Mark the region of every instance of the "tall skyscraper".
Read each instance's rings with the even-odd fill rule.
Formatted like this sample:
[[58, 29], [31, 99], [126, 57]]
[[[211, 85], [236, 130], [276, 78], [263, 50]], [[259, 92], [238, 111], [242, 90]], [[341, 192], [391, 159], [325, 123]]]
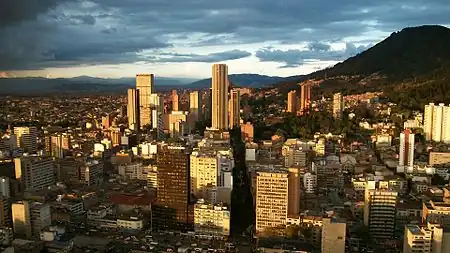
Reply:
[[311, 84], [310, 82], [306, 82], [301, 85], [301, 91], [300, 108], [299, 112], [301, 116], [302, 115], [309, 112], [311, 101]]
[[154, 74], [136, 74], [136, 89], [139, 90], [139, 103], [140, 109], [139, 111], [140, 119], [139, 123], [141, 128], [146, 125], [151, 124], [151, 110], [150, 97], [153, 92], [154, 78]]
[[16, 179], [19, 180], [23, 190], [40, 190], [55, 184], [54, 169], [53, 159], [49, 158], [40, 157], [34, 156], [25, 156], [14, 159], [15, 165], [15, 169]]
[[57, 158], [63, 158], [70, 148], [70, 136], [66, 134], [60, 134], [62, 133], [58, 134], [57, 134], [50, 136], [50, 147], [45, 147], [51, 152], [49, 152], [51, 156], [53, 156]]
[[300, 211], [300, 190], [301, 186], [300, 175], [300, 169], [298, 168], [289, 168], [289, 172], [288, 177], [289, 175], [288, 186], [289, 195], [288, 206], [288, 214], [291, 215], [299, 215]]
[[158, 138], [163, 135], [163, 120], [162, 118], [164, 106], [164, 98], [160, 95], [155, 93], [151, 95], [152, 118], [152, 127], [153, 129], [157, 129], [157, 134]]
[[426, 140], [430, 141], [450, 143], [450, 106], [445, 106], [445, 104], [441, 103], [438, 105], [433, 104], [435, 103], [431, 103], [425, 106], [424, 115], [424, 124], [423, 128]]
[[157, 163], [157, 201], [158, 209], [155, 213], [154, 220], [156, 226], [164, 228], [178, 228], [187, 226], [193, 217], [189, 217], [189, 197], [190, 193], [189, 186], [189, 156], [190, 150], [186, 147], [167, 144], [161, 144], [158, 146]]
[[322, 226], [322, 238], [321, 253], [345, 253], [346, 229], [346, 223], [342, 222], [338, 222], [330, 218], [324, 218], [322, 221], [323, 225]]
[[140, 91], [137, 89], [128, 89], [127, 94], [127, 99], [128, 99], [127, 103], [127, 107], [128, 125], [129, 129], [137, 131], [139, 129], [140, 125], [140, 114], [139, 95]]
[[445, 143], [449, 144], [450, 142], [450, 104], [449, 106], [445, 106], [443, 109], [443, 114], [442, 131], [442, 141]]
[[210, 88], [207, 93], [206, 96], [207, 96], [206, 101], [205, 109], [204, 118], [205, 121], [209, 121], [212, 120], [212, 97], [213, 91], [212, 93], [212, 88]]
[[193, 117], [195, 121], [202, 119], [202, 104], [201, 95], [198, 91], [194, 91], [190, 93], [190, 113]]
[[287, 108], [287, 112], [292, 113], [296, 113], [297, 111], [297, 97], [296, 90], [291, 90], [288, 94]]
[[430, 103], [429, 105], [425, 105], [424, 110], [424, 120], [423, 129], [425, 137], [426, 140], [429, 141], [432, 139], [432, 135], [433, 117], [433, 111], [434, 103]]
[[281, 226], [285, 226], [288, 213], [288, 173], [285, 171], [258, 171], [256, 178], [256, 233], [263, 233], [268, 229], [277, 228]]
[[343, 97], [341, 93], [335, 93], [333, 97], [333, 117], [337, 119], [341, 119], [342, 117], [343, 110], [344, 106], [344, 102]]
[[35, 127], [14, 127], [14, 134], [17, 138], [17, 143], [18, 147], [22, 148], [27, 152], [31, 153], [35, 153], [37, 150], [37, 128]]
[[383, 181], [375, 182], [377, 181], [367, 181], [365, 189], [364, 218], [364, 224], [367, 226], [372, 237], [378, 239], [388, 239], [393, 238], [395, 230], [396, 210], [396, 206], [399, 193], [389, 188], [387, 183]]
[[230, 91], [229, 110], [229, 128], [231, 129], [240, 125], [240, 94], [239, 90], [235, 89], [234, 89]]
[[172, 90], [171, 98], [172, 102], [172, 111], [179, 111], [179, 97], [176, 90]]
[[228, 107], [228, 70], [227, 65], [223, 64], [214, 64], [212, 67], [212, 128], [219, 130], [227, 129], [229, 125], [228, 124], [228, 115], [227, 111]]
[[410, 129], [406, 129], [400, 135], [400, 139], [399, 160], [399, 166], [405, 166], [412, 167], [414, 162], [414, 153], [415, 137], [413, 133], [412, 133]]

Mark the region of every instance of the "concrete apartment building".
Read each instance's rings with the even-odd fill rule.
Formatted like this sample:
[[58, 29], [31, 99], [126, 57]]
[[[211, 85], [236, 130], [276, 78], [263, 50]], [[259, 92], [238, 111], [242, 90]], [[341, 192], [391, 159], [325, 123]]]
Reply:
[[268, 171], [256, 171], [256, 232], [259, 234], [264, 234], [265, 230], [269, 229], [285, 227], [288, 213], [288, 172], [281, 170], [272, 170]]
[[445, 104], [441, 103], [437, 105], [433, 103], [428, 104], [430, 105], [425, 105], [424, 114], [424, 123], [423, 130], [427, 141], [431, 141], [440, 142], [450, 143], [450, 106], [445, 106]]
[[413, 253], [417, 252], [424, 253], [443, 253], [450, 252], [450, 233], [446, 232], [439, 224], [425, 223], [427, 224], [421, 226], [417, 225], [411, 224], [405, 226], [403, 244], [403, 253]]
[[14, 127], [14, 135], [16, 136], [17, 140], [17, 146], [24, 149], [25, 152], [31, 153], [35, 153], [37, 150], [37, 128], [35, 127]]
[[55, 184], [55, 177], [54, 164], [53, 159], [48, 157], [30, 156], [22, 156], [22, 157], [14, 159], [15, 167], [15, 171], [16, 179], [20, 181], [22, 189], [30, 191], [43, 189], [47, 187]]
[[229, 108], [229, 128], [231, 129], [235, 127], [240, 126], [240, 93], [238, 89], [233, 89], [230, 91]]
[[415, 136], [410, 129], [405, 129], [400, 135], [400, 139], [399, 160], [399, 166], [403, 166], [412, 167], [414, 164], [414, 154], [415, 140]]
[[201, 95], [199, 91], [194, 91], [190, 93], [189, 106], [190, 110], [189, 111], [192, 116], [194, 121], [198, 121], [198, 120], [202, 119], [202, 102]]
[[364, 218], [364, 223], [369, 229], [370, 235], [377, 239], [388, 239], [393, 238], [395, 230], [396, 206], [398, 198], [398, 192], [388, 187], [388, 184], [383, 184], [383, 182], [367, 181], [365, 189]]
[[[203, 198], [214, 204], [216, 199], [224, 201], [230, 197], [226, 197], [217, 196], [218, 193], [225, 192], [231, 192], [232, 186], [232, 169], [234, 165], [234, 159], [229, 155], [223, 154], [213, 149], [205, 148], [195, 149], [190, 156], [190, 189], [191, 193], [199, 198]], [[221, 188], [228, 188], [228, 190], [224, 189], [218, 189]], [[216, 196], [213, 196], [215, 192]]]
[[12, 204], [12, 213], [14, 233], [22, 235], [28, 238], [35, 237], [40, 235], [41, 230], [51, 225], [51, 217], [50, 206], [39, 202], [25, 201], [20, 201]]
[[338, 222], [330, 218], [324, 218], [322, 221], [322, 234], [321, 253], [345, 253], [346, 229], [346, 222]]
[[194, 229], [197, 235], [198, 234], [213, 235], [218, 236], [222, 236], [226, 237], [230, 235], [230, 209], [226, 205], [220, 204], [213, 205], [206, 202], [200, 199], [194, 207]]

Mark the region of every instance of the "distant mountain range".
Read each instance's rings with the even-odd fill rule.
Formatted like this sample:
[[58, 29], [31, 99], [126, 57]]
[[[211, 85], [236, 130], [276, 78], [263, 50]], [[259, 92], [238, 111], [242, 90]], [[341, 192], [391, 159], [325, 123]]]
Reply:
[[[116, 79], [98, 78], [85, 76], [70, 78], [60, 78], [50, 79], [37, 77], [29, 78], [0, 78], [0, 94], [34, 95], [45, 94], [79, 93], [114, 92], [123, 92], [128, 88], [135, 86], [135, 78], [122, 78]], [[156, 77], [155, 84], [155, 89], [159, 91], [171, 89], [182, 88], [202, 89], [211, 87], [211, 78], [200, 80], [185, 78]], [[264, 87], [284, 80], [288, 80], [295, 77], [290, 77], [286, 78], [260, 75], [256, 74], [233, 74], [229, 76], [232, 84], [239, 87], [251, 87], [255, 88]]]
[[387, 38], [373, 47], [330, 68], [325, 69], [287, 81], [282, 81], [274, 86], [285, 92], [292, 89], [298, 89], [298, 83], [309, 79], [322, 80], [321, 86], [315, 88], [316, 95], [341, 91], [345, 93], [357, 93], [375, 90], [384, 91], [391, 101], [398, 103], [402, 106], [414, 109], [423, 109], [423, 105], [429, 102], [441, 102], [450, 103], [450, 28], [434, 25], [426, 25], [417, 27], [406, 28], [398, 32], [394, 32]]
[[[264, 87], [278, 83], [282, 81], [288, 81], [298, 77], [299, 76], [287, 77], [268, 76], [256, 74], [230, 74], [229, 79], [232, 85], [240, 87], [260, 88]], [[198, 88], [206, 88], [211, 87], [212, 78], [208, 78], [191, 83], [190, 86]]]
[[[37, 77], [27, 78], [0, 78], [0, 94], [34, 95], [43, 94], [79, 93], [88, 92], [86, 93], [99, 92], [123, 92], [128, 88], [135, 86], [135, 78], [122, 78], [116, 79], [98, 78], [86, 76], [79, 76], [81, 77], [67, 78], [60, 78], [50, 79]], [[160, 77], [156, 77], [155, 81], [157, 90], [162, 89], [166, 89], [186, 85], [196, 80], [194, 79], [183, 79]]]

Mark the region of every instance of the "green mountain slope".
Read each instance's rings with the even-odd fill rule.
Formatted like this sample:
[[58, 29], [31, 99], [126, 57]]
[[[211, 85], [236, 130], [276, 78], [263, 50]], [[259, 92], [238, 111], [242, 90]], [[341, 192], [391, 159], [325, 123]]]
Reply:
[[393, 101], [411, 109], [420, 109], [425, 104], [432, 101], [450, 103], [450, 29], [442, 26], [427, 26], [407, 28], [392, 34], [387, 38], [373, 47], [330, 68], [318, 71], [296, 80], [277, 84], [279, 88], [284, 91], [296, 88], [296, 83], [309, 79], [324, 80], [315, 90], [316, 95], [340, 91], [347, 93], [356, 93], [377, 90], [385, 91], [385, 95]]

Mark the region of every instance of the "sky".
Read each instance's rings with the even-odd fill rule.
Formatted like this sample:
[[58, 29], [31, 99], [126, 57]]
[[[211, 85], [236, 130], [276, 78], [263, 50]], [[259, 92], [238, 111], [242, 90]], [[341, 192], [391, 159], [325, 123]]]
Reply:
[[222, 1], [213, 0], [0, 0], [0, 77], [41, 76], [51, 78], [80, 76], [84, 75], [110, 78], [131, 77], [138, 73], [153, 73], [157, 76], [192, 78], [205, 78], [211, 76], [211, 65], [215, 63], [227, 63], [230, 74], [252, 73], [276, 76], [287, 76], [305, 74], [333, 65], [370, 47], [402, 28], [430, 24], [437, 24], [450, 27], [450, 1], [446, 0], [233, 0]]

